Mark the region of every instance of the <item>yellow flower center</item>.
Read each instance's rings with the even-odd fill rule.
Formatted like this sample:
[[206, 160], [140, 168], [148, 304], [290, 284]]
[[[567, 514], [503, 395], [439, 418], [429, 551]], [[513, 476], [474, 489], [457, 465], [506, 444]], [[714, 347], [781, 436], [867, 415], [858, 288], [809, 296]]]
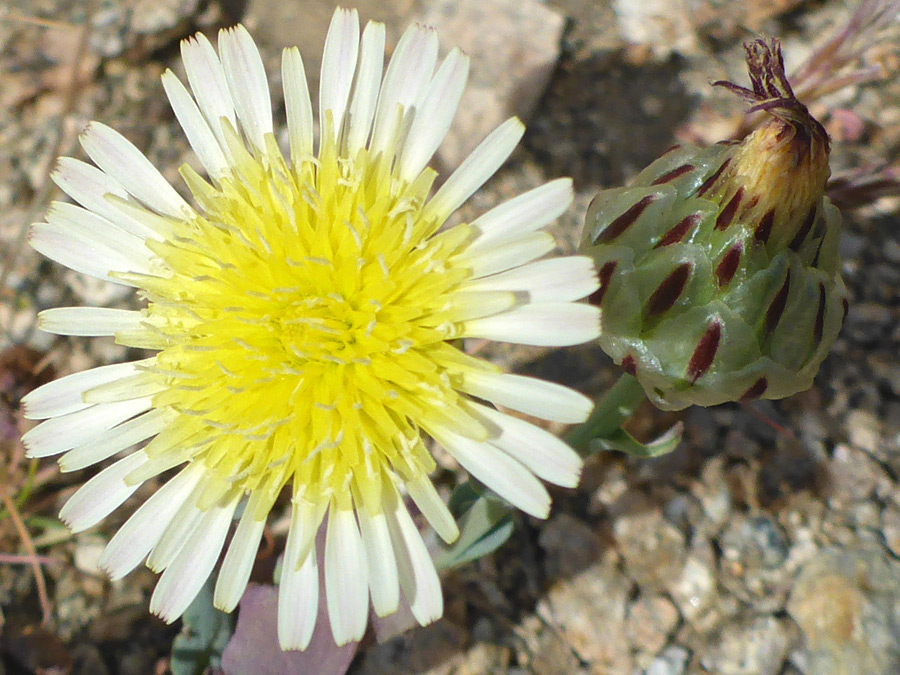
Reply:
[[161, 351], [149, 376], [158, 382], [154, 405], [175, 411], [172, 424], [146, 447], [152, 466], [189, 457], [202, 462], [221, 480], [211, 481], [200, 504], [210, 504], [235, 486], [269, 493], [259, 506], [261, 514], [292, 477], [295, 495], [314, 501], [354, 497], [376, 508], [384, 470], [388, 467], [404, 478], [433, 470], [433, 461], [423, 446], [419, 426], [424, 420], [464, 418], [472, 434], [482, 435], [462, 409], [457, 387], [463, 370], [482, 367], [447, 342], [460, 333], [453, 295], [470, 270], [453, 266], [451, 258], [471, 237], [471, 228], [463, 224], [433, 237], [442, 223], [422, 210], [435, 175], [430, 169], [410, 184], [400, 183], [391, 170], [391, 157], [370, 157], [364, 148], [353, 158], [337, 158], [334, 142], [326, 142], [318, 157], [288, 168], [270, 136], [267, 156], [252, 157], [233, 139], [234, 173], [213, 187], [187, 167], [181, 171], [203, 212], [168, 241], [151, 245], [172, 272], [166, 278], [131, 275], [148, 297], [147, 321]]

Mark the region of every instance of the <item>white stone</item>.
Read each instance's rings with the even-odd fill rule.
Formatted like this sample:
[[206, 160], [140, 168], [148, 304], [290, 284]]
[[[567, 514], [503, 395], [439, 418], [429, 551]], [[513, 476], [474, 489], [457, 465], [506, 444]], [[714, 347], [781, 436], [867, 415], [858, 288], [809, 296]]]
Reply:
[[563, 16], [536, 0], [436, 0], [421, 21], [437, 29], [443, 54], [457, 46], [471, 58], [469, 81], [457, 115], [437, 155], [438, 166], [442, 173], [455, 168], [487, 134], [508, 118], [515, 115], [527, 123], [549, 82], [559, 57], [561, 37], [565, 21]]

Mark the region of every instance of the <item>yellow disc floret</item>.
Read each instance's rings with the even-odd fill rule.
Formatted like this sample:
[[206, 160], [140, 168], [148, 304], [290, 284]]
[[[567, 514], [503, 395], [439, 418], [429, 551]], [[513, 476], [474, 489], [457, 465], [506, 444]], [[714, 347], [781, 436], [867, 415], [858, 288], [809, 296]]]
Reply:
[[490, 367], [466, 357], [447, 342], [457, 336], [461, 318], [453, 292], [471, 273], [447, 261], [471, 238], [471, 228], [463, 224], [432, 237], [440, 222], [423, 210], [435, 174], [428, 169], [409, 185], [398, 181], [384, 155], [371, 157], [366, 149], [335, 161], [336, 143], [325, 141], [319, 155], [290, 168], [275, 148], [258, 159], [233, 142], [234, 174], [211, 185], [186, 166], [181, 172], [205, 214], [186, 224], [181, 235], [151, 246], [172, 272], [166, 278], [130, 275], [129, 280], [145, 289], [148, 300], [146, 331], [136, 336], [117, 335], [120, 342], [161, 349], [149, 376], [158, 382], [153, 405], [175, 411], [171, 427], [147, 445], [153, 471], [168, 459], [201, 461], [222, 480], [211, 483], [202, 502], [212, 503], [235, 486], [269, 495], [259, 505], [262, 516], [287, 481], [293, 478], [295, 493], [317, 504], [334, 496], [356, 494], [375, 505], [386, 467], [405, 479], [432, 471], [434, 462], [424, 447], [417, 424], [437, 415], [459, 417], [473, 438], [487, 435], [461, 408], [458, 389], [463, 369]]

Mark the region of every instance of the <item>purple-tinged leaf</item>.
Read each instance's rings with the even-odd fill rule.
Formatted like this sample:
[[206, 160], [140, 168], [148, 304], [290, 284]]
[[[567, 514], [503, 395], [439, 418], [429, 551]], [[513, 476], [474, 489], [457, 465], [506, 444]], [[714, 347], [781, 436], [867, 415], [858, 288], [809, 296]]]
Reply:
[[[282, 651], [278, 643], [277, 632], [277, 586], [249, 584], [240, 602], [240, 611], [235, 632], [223, 653], [222, 668], [226, 675], [237, 675], [249, 673], [256, 675], [344, 675], [357, 651], [358, 643], [354, 642], [339, 647], [334, 642], [326, 611], [320, 612], [310, 644], [305, 651]], [[325, 608], [325, 598], [320, 597], [320, 607]]]

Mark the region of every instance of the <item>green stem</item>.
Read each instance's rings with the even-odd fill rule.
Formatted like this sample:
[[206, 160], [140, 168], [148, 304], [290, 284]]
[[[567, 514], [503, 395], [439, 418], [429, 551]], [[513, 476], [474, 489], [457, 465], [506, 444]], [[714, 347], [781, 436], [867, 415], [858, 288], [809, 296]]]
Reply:
[[36, 459], [32, 459], [29, 464], [26, 479], [24, 484], [18, 495], [16, 497], [16, 502], [17, 506], [22, 507], [30, 495], [34, 487], [34, 479], [40, 462]]
[[586, 421], [569, 432], [565, 439], [574, 449], [584, 456], [590, 454], [590, 442], [597, 438], [608, 438], [625, 422], [646, 399], [644, 392], [636, 378], [626, 373], [621, 375], [618, 380], [597, 403], [591, 415]]

